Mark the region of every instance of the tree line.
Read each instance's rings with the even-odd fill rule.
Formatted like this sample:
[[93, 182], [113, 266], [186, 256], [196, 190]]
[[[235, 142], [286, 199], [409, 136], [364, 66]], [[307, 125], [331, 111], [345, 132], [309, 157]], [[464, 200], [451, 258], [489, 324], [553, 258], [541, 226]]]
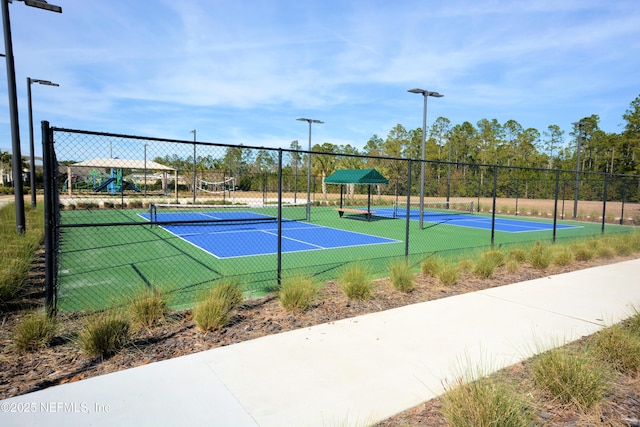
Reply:
[[[640, 175], [640, 96], [638, 96], [622, 116], [624, 123], [621, 133], [608, 133], [599, 128], [600, 117], [594, 114], [576, 121], [568, 135], [557, 125], [551, 125], [541, 132], [533, 128], [525, 128], [514, 119], [501, 124], [495, 119], [483, 119], [474, 124], [467, 121], [455, 125], [445, 117], [438, 117], [427, 130], [425, 159], [442, 163], [436, 167], [429, 168], [429, 175], [435, 192], [441, 192], [445, 177], [448, 186], [467, 179], [471, 173], [478, 183], [469, 184], [465, 193], [478, 193], [477, 187], [491, 187], [485, 181], [490, 170], [476, 165], [494, 165], [518, 168], [552, 169], [620, 175]], [[422, 158], [422, 128], [408, 129], [398, 123], [384, 138], [374, 134], [361, 149], [348, 145], [338, 145], [327, 142], [312, 145], [311, 170], [325, 194], [324, 178], [337, 169], [358, 169], [375, 167], [393, 182], [407, 182], [407, 162], [387, 161], [386, 158], [416, 159]], [[226, 148], [223, 155], [196, 156], [196, 169], [199, 174], [215, 171], [222, 176], [235, 176], [242, 190], [259, 190], [277, 181], [266, 177], [277, 171], [278, 160], [276, 151], [267, 149], [249, 149], [241, 145]], [[297, 141], [292, 141], [286, 151], [283, 168], [285, 187], [306, 188], [307, 154]], [[153, 159], [158, 162], [188, 173], [193, 170], [193, 156], [183, 158], [175, 155]], [[504, 189], [539, 179], [536, 173], [524, 170], [511, 173], [510, 184], [503, 184]], [[526, 186], [522, 192], [530, 192]]]

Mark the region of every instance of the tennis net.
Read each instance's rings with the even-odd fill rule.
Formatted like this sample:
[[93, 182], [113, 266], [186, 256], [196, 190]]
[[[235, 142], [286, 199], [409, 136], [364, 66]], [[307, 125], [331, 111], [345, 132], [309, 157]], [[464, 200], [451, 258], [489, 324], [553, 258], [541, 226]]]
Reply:
[[[443, 216], [465, 214], [474, 214], [474, 201], [424, 201], [424, 207], [423, 216]], [[407, 218], [407, 206], [409, 209], [410, 218], [418, 217], [420, 212], [420, 202], [411, 202], [409, 207], [406, 202], [396, 202], [394, 205], [393, 218]]]
[[[192, 205], [170, 204], [150, 204], [148, 218], [152, 225], [186, 225], [219, 224], [224, 225], [254, 223], [278, 222], [278, 204], [256, 205], [241, 205], [237, 204], [229, 205]], [[306, 204], [282, 204], [282, 221], [302, 221], [306, 219]]]

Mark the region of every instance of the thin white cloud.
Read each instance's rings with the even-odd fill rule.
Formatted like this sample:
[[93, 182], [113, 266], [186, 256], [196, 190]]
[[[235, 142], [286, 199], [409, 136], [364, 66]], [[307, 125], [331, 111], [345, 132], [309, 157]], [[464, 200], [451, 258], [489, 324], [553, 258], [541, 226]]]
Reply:
[[[240, 3], [201, 0], [134, 2], [122, 0], [79, 2], [58, 1], [64, 8], [63, 15], [34, 11], [15, 1], [11, 7], [21, 112], [24, 118], [26, 93], [23, 81], [27, 75], [59, 82], [61, 86], [50, 91], [38, 90], [36, 120], [47, 119], [56, 125], [114, 131], [144, 132], [175, 137], [197, 126], [212, 138], [227, 142], [240, 141], [249, 145], [304, 139], [305, 133], [293, 119], [304, 114], [327, 121], [318, 137], [362, 146], [374, 132], [383, 137], [398, 121], [408, 128], [421, 126], [420, 102], [405, 90], [417, 86], [446, 93], [444, 98], [431, 106], [430, 117], [446, 116], [454, 123], [497, 117], [513, 118], [526, 126], [544, 130], [550, 123], [563, 125], [585, 115], [600, 114], [608, 131], [614, 131], [622, 113], [638, 94], [637, 83], [640, 79], [640, 9], [634, 1], [541, 1], [531, 2], [455, 0], [438, 4], [416, 0], [353, 2], [311, 0], [307, 2], [255, 0]], [[0, 128], [0, 139], [8, 137], [7, 125]], [[0, 85], [0, 96], [6, 96], [6, 89]], [[0, 125], [9, 120], [1, 116]]]

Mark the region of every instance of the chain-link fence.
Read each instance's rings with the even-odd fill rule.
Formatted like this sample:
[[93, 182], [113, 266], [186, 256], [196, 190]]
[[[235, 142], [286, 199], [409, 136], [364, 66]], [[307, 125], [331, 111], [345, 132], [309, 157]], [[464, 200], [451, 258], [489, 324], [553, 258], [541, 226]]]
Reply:
[[[391, 263], [406, 260], [416, 268], [425, 257], [437, 252], [451, 257], [472, 256], [478, 250], [492, 246], [520, 245], [632, 231], [640, 223], [639, 176], [613, 176], [605, 174], [426, 161], [413, 160], [226, 145], [196, 141], [184, 141], [51, 128], [43, 121], [47, 263], [47, 299], [50, 309], [68, 311], [99, 310], [119, 305], [143, 289], [160, 289], [169, 296], [173, 308], [189, 307], [212, 282], [229, 279], [243, 286], [248, 294], [257, 296], [275, 290], [284, 276], [302, 273], [320, 281], [336, 279], [344, 267], [355, 262], [365, 265], [374, 276], [386, 276]], [[331, 184], [327, 176], [338, 170], [357, 170], [375, 169], [388, 180], [386, 184], [361, 182]]]

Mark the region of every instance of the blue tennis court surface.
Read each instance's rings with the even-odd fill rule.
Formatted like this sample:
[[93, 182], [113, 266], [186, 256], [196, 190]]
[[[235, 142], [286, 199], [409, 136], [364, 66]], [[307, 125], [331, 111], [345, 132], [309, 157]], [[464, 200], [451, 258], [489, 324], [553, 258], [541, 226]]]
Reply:
[[[270, 221], [270, 217], [254, 212], [199, 212], [191, 219], [200, 220], [207, 219], [229, 221], [225, 222], [193, 224], [164, 224], [162, 228], [219, 259], [271, 254], [277, 253], [278, 243], [278, 234], [277, 223]], [[295, 252], [391, 243], [396, 243], [399, 241], [377, 236], [331, 228], [298, 221], [282, 220], [282, 252]], [[156, 221], [160, 222], [181, 221], [185, 219], [185, 213], [163, 213], [157, 215]], [[144, 218], [149, 220], [149, 214], [139, 214]]]
[[[427, 223], [442, 224], [491, 230], [492, 226], [492, 218], [488, 216], [483, 216], [466, 213], [461, 213], [457, 212], [453, 213], [433, 212], [425, 209], [424, 214], [423, 221]], [[502, 218], [495, 218], [495, 230], [510, 233], [517, 233], [553, 230], [553, 222], [541, 222], [518, 219]], [[394, 209], [390, 208], [384, 208], [380, 209], [376, 209], [376, 214], [381, 216], [390, 217], [394, 217]], [[410, 214], [410, 220], [419, 220], [419, 210], [411, 209]], [[581, 228], [581, 226], [556, 224], [556, 229], [562, 229]], [[396, 211], [396, 218], [401, 218], [406, 219], [406, 211]]]

